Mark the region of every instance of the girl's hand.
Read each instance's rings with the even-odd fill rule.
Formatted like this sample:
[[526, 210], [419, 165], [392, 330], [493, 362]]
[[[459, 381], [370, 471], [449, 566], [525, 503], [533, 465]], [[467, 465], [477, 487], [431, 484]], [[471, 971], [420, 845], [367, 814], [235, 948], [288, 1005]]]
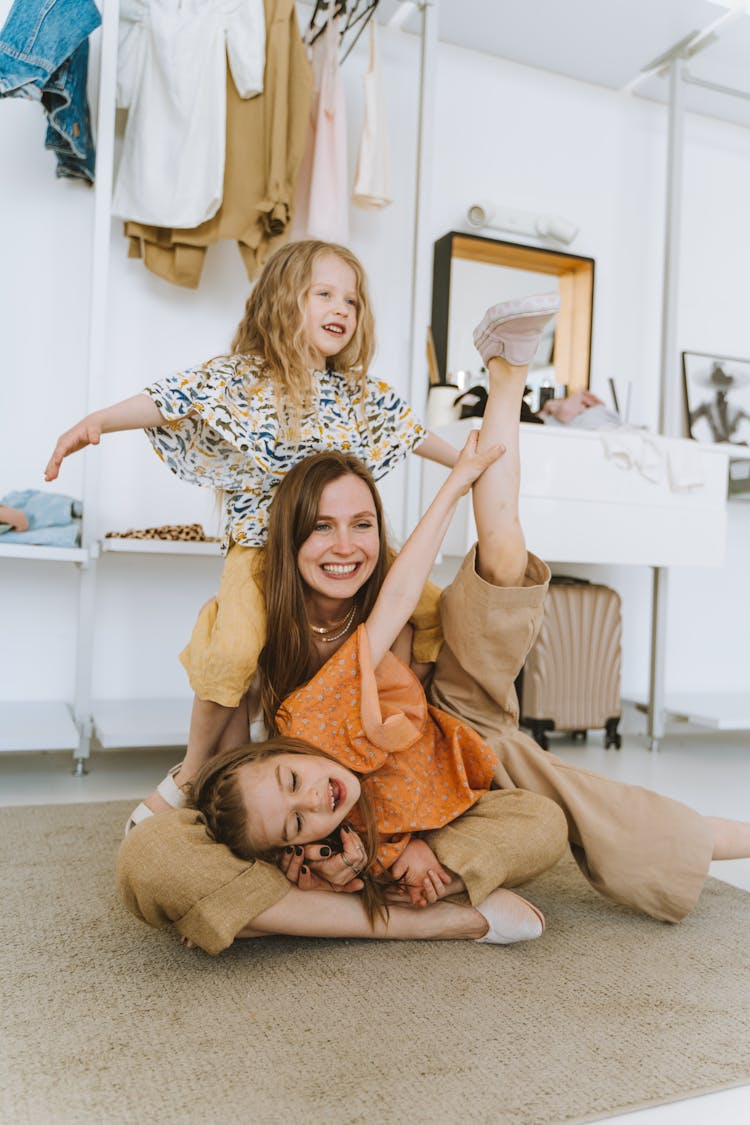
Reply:
[[482, 452], [478, 452], [478, 445], [480, 434], [480, 430], [471, 430], [465, 444], [458, 457], [449, 477], [458, 487], [460, 496], [466, 494], [474, 483], [486, 469], [501, 457], [506, 451], [504, 446], [498, 444], [490, 447]]
[[67, 456], [83, 449], [90, 445], [99, 445], [102, 431], [99, 423], [87, 417], [63, 434], [58, 440], [51, 458], [46, 467], [43, 478], [47, 481], [52, 481], [57, 478], [63, 459]]
[[366, 852], [357, 833], [351, 828], [343, 827], [340, 832], [342, 851], [333, 853], [328, 845], [311, 844], [303, 848], [298, 846], [285, 849], [278, 864], [290, 880], [302, 890], [323, 889], [337, 892], [352, 893], [360, 891], [364, 885], [358, 874], [368, 864]]
[[334, 887], [324, 879], [313, 873], [310, 865], [305, 863], [304, 849], [292, 847], [285, 849], [279, 864], [291, 883], [301, 890], [322, 890], [329, 891], [339, 889]]
[[431, 848], [422, 839], [412, 839], [391, 868], [391, 872], [394, 877], [406, 883], [406, 892], [413, 906], [425, 906], [438, 901], [445, 895], [445, 889], [452, 881], [451, 876], [441, 865]]

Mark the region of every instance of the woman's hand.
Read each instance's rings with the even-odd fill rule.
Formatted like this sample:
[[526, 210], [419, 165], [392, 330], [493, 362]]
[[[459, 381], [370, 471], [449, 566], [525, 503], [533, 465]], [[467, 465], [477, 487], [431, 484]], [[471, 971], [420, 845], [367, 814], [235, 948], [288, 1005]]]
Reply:
[[345, 825], [340, 832], [342, 852], [333, 852], [328, 845], [314, 844], [286, 848], [278, 864], [289, 880], [302, 890], [328, 890], [336, 892], [353, 893], [360, 891], [365, 886], [358, 874], [367, 866], [368, 860], [364, 847], [357, 833]]
[[441, 865], [431, 848], [422, 839], [412, 839], [391, 868], [392, 875], [407, 885], [401, 897], [407, 894], [413, 906], [425, 906], [438, 901], [446, 894], [446, 887], [452, 882], [452, 877]]
[[479, 452], [478, 447], [480, 435], [480, 430], [472, 430], [451, 471], [449, 479], [459, 488], [459, 495], [465, 495], [484, 471], [505, 453], [505, 446], [498, 444]]

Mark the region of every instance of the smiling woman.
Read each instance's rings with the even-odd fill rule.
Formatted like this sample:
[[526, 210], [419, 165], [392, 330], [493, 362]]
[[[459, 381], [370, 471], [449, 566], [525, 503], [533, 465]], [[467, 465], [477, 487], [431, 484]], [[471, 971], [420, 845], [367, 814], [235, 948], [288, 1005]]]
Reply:
[[[490, 390], [481, 430], [473, 432], [439, 492], [388, 571], [380, 500], [369, 472], [350, 454], [320, 453], [294, 467], [279, 487], [271, 516], [264, 580], [269, 636], [259, 661], [261, 699], [267, 726], [278, 737], [261, 746], [246, 746], [251, 710], [238, 708], [230, 732], [236, 746], [205, 764], [192, 787], [196, 809], [166, 814], [128, 836], [119, 864], [121, 890], [128, 905], [148, 921], [174, 919], [185, 935], [214, 950], [241, 936], [281, 933], [353, 937], [467, 937], [503, 944], [541, 936], [545, 920], [529, 902], [509, 890], [555, 863], [568, 840], [583, 873], [601, 894], [664, 921], [680, 921], [696, 904], [711, 860], [750, 854], [750, 825], [704, 817], [677, 802], [561, 763], [518, 729], [514, 682], [542, 621], [549, 569], [527, 551], [519, 519], [519, 406], [541, 322], [558, 307], [556, 295], [493, 306], [474, 336], [489, 370]], [[444, 635], [428, 699], [410, 667], [409, 621], [457, 503], [471, 488], [479, 540], [440, 602]], [[156, 842], [159, 863], [145, 854]], [[151, 873], [147, 887], [141, 869], [145, 861]], [[329, 893], [363, 890], [362, 896]]]
[[[341, 636], [352, 626], [355, 609], [355, 594], [370, 577], [379, 557], [380, 539], [378, 520], [370, 490], [365, 482], [351, 473], [330, 482], [322, 492], [318, 512], [312, 532], [299, 549], [297, 560], [300, 576], [307, 588], [307, 607], [310, 626], [320, 644], [332, 641], [330, 633], [349, 621]], [[350, 603], [343, 620], [339, 619], [347, 597]]]

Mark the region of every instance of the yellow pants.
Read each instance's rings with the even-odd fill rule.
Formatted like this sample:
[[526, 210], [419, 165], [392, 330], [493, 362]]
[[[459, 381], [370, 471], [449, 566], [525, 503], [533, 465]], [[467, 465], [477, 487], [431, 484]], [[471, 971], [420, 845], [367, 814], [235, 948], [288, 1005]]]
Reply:
[[[233, 544], [228, 552], [217, 596], [201, 609], [188, 644], [179, 657], [187, 672], [192, 689], [198, 697], [228, 707], [236, 707], [250, 687], [266, 637], [267, 626], [264, 595], [258, 581], [263, 549]], [[437, 657], [442, 641], [439, 610], [440, 588], [428, 581], [410, 623], [414, 626], [413, 658], [420, 662], [433, 662]]]

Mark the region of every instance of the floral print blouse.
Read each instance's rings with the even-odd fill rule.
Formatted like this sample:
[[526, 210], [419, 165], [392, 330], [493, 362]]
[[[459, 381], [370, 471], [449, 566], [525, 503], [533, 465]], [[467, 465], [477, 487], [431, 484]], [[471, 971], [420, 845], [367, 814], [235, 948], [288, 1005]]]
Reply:
[[368, 376], [364, 405], [351, 378], [332, 371], [314, 371], [315, 399], [303, 410], [297, 440], [291, 442], [283, 435], [271, 379], [260, 374], [257, 359], [243, 355], [222, 356], [154, 383], [144, 389], [167, 420], [163, 426], [146, 430], [154, 449], [167, 466], [182, 480], [225, 490], [224, 551], [232, 540], [246, 546], [263, 546], [266, 540], [268, 512], [275, 488], [294, 465], [313, 453], [330, 449], [353, 453], [366, 463], [376, 480], [384, 476], [428, 435], [410, 408], [388, 384]]
[[[465, 812], [490, 788], [498, 758], [474, 729], [428, 703], [419, 679], [392, 653], [388, 652], [376, 669], [372, 668], [366, 626], [360, 625], [355, 634], [325, 663], [311, 681], [288, 696], [278, 717], [280, 733], [305, 740], [330, 754], [345, 767], [369, 779], [369, 791], [380, 836], [378, 859], [383, 868], [390, 868], [408, 844], [412, 833], [443, 827]], [[349, 818], [357, 830], [363, 826], [355, 808]]]

